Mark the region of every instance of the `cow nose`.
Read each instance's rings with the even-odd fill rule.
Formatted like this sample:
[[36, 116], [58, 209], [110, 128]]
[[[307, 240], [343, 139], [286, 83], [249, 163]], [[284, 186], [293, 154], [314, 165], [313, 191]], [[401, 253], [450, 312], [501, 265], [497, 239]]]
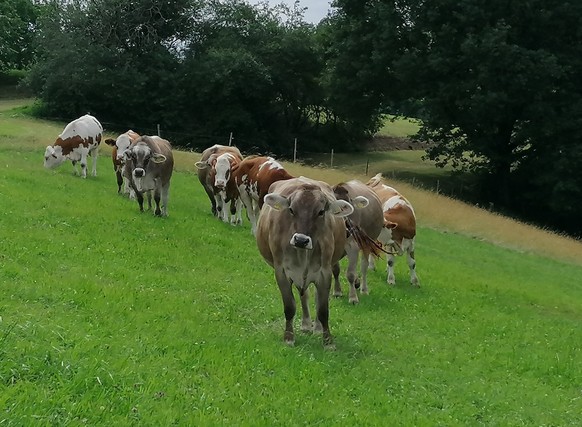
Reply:
[[290, 243], [293, 246], [303, 249], [311, 249], [313, 248], [312, 244], [312, 240], [309, 236], [299, 233], [295, 233], [292, 237]]
[[144, 176], [145, 172], [143, 168], [136, 168], [134, 171], [135, 176], [139, 178]]
[[223, 181], [216, 181], [215, 184], [216, 187], [220, 189], [224, 189], [225, 187], [225, 182]]

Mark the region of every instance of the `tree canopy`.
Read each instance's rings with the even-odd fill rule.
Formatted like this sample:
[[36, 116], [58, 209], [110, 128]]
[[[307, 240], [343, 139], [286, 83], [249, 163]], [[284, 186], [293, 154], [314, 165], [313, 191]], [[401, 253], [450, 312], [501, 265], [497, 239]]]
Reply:
[[386, 112], [422, 119], [417, 139], [430, 144], [426, 156], [441, 166], [449, 165], [474, 177], [473, 201], [492, 202], [499, 210], [582, 236], [582, 175], [576, 166], [582, 161], [581, 133], [582, 107], [582, 3], [556, 0], [476, 0], [428, 2], [424, 0], [334, 0], [334, 11], [317, 26], [305, 23], [301, 7], [251, 5], [243, 0], [50, 0], [37, 3], [33, 0], [0, 0], [0, 27], [4, 32], [0, 44], [0, 67], [31, 68], [29, 82], [49, 116], [72, 118], [90, 111], [121, 130], [151, 128], [156, 124], [173, 131], [172, 142], [197, 149], [224, 142], [233, 131], [236, 145], [244, 151], [291, 155], [293, 138], [299, 138], [304, 151], [356, 150], [377, 131]]
[[580, 235], [582, 228], [573, 218], [573, 211], [582, 214], [582, 175], [572, 165], [581, 158], [582, 42], [582, 3], [553, 0], [479, 0], [427, 2], [423, 0], [383, 1], [337, 0], [336, 45], [344, 48], [339, 56], [344, 64], [355, 58], [349, 65], [335, 68], [341, 80], [358, 82], [345, 85], [347, 98], [363, 94], [359, 101], [368, 100], [367, 115], [377, 111], [405, 112], [421, 118], [423, 124], [417, 138], [432, 144], [426, 156], [443, 166], [448, 164], [459, 170], [470, 171], [478, 177], [476, 194], [511, 212], [518, 212], [524, 217], [563, 227]]

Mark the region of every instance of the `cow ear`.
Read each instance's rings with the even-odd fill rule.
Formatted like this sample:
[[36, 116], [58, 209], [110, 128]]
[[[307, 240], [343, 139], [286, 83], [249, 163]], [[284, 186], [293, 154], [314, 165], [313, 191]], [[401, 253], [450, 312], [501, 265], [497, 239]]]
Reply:
[[103, 141], [108, 145], [113, 146], [117, 145], [116, 144], [116, 140], [115, 140], [111, 138], [108, 138]]
[[166, 156], [165, 156], [162, 154], [158, 153], [154, 153], [151, 158], [154, 162], [155, 163], [162, 163], [166, 161]]
[[352, 201], [353, 207], [359, 209], [367, 207], [369, 205], [369, 201], [366, 197], [362, 196], [356, 196]]
[[274, 193], [268, 193], [264, 199], [264, 203], [268, 205], [272, 208], [278, 211], [281, 211], [289, 207], [289, 203], [288, 199], [278, 194]]
[[384, 227], [389, 229], [393, 229], [397, 227], [399, 225], [396, 223], [391, 221], [385, 220]]
[[201, 170], [205, 169], [209, 167], [209, 164], [205, 161], [199, 161], [195, 163], [196, 168]]
[[354, 212], [354, 207], [349, 203], [343, 200], [336, 200], [330, 204], [330, 209], [334, 216], [339, 217], [345, 217], [350, 215]]

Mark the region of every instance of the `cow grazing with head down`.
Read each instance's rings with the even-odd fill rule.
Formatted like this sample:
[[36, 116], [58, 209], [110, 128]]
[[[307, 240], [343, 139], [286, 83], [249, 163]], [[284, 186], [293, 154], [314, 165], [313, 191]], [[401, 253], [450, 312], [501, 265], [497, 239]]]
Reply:
[[111, 155], [114, 170], [115, 170], [118, 187], [118, 193], [122, 193], [122, 185], [123, 187], [123, 194], [130, 196], [130, 198], [135, 198], [135, 194], [132, 194], [133, 191], [130, 186], [130, 176], [124, 176], [124, 165], [125, 161], [124, 152], [128, 149], [132, 142], [138, 139], [140, 135], [130, 129], [126, 132], [121, 134], [115, 139], [109, 138], [105, 139], [105, 143], [113, 147]]
[[[351, 181], [334, 185], [333, 190], [336, 198], [350, 203], [354, 208], [353, 213], [346, 218], [347, 227], [350, 232], [346, 242], [345, 249], [348, 259], [348, 265], [346, 273], [350, 288], [349, 295], [349, 302], [356, 305], [359, 301], [356, 289], [360, 288], [361, 293], [368, 294], [367, 273], [370, 256], [376, 256], [379, 252], [380, 243], [375, 243], [383, 227], [383, 214], [380, 200], [374, 192], [363, 183], [357, 180]], [[334, 296], [342, 296], [339, 278], [339, 263], [334, 269]], [[357, 276], [357, 265], [361, 252], [360, 269], [361, 281]], [[363, 235], [367, 240], [362, 240]]]
[[406, 252], [408, 265], [410, 272], [410, 281], [413, 286], [419, 286], [419, 281], [416, 272], [415, 252], [416, 219], [413, 207], [410, 202], [395, 189], [382, 183], [382, 175], [378, 174], [366, 183], [379, 197], [382, 203], [384, 222], [383, 228], [378, 239], [392, 252], [387, 255], [387, 283], [391, 285], [395, 285], [394, 264], [395, 258], [393, 254], [403, 255]]
[[72, 162], [75, 174], [79, 174], [77, 166], [78, 161], [81, 165], [81, 176], [86, 179], [87, 173], [87, 159], [90, 155], [93, 159], [92, 175], [96, 176], [97, 155], [98, 147], [102, 139], [103, 127], [95, 117], [87, 114], [69, 123], [58, 137], [54, 144], [46, 147], [44, 158], [44, 166], [51, 169], [58, 166], [68, 159]]
[[[231, 146], [227, 146], [216, 144], [203, 151], [201, 158], [196, 164], [198, 171], [198, 178], [209, 198], [211, 203], [211, 210], [213, 215], [218, 216], [224, 220], [225, 213], [222, 212], [225, 198], [231, 201], [231, 214], [236, 208], [236, 202], [235, 195], [232, 190], [237, 191], [230, 183], [232, 171], [231, 170], [233, 163], [241, 162], [243, 158], [238, 148]], [[215, 168], [217, 159], [222, 155], [228, 153], [233, 157], [226, 157], [229, 161], [229, 166], [221, 161], [218, 172]], [[227, 190], [230, 194], [231, 198], [226, 194]], [[225, 194], [219, 194], [224, 190]], [[230, 177], [226, 178], [227, 174]]]
[[332, 277], [332, 267], [343, 256], [346, 239], [346, 232], [343, 217], [352, 213], [353, 207], [347, 202], [335, 198], [329, 184], [301, 177], [277, 182], [271, 185], [269, 192], [264, 198], [264, 203], [257, 223], [256, 238], [259, 251], [267, 263], [274, 268], [276, 280], [282, 297], [286, 322], [284, 340], [289, 345], [293, 345], [295, 340], [293, 326], [296, 309], [293, 287], [299, 292], [303, 314], [301, 328], [304, 332], [313, 330], [308, 303], [308, 287], [312, 282], [316, 286], [316, 314], [315, 330], [323, 332], [323, 345], [333, 348], [333, 339], [329, 329], [329, 295]]
[[255, 156], [245, 158], [232, 173], [241, 199], [246, 209], [251, 226], [252, 233], [256, 234], [257, 220], [258, 216], [263, 204], [264, 198], [269, 191], [271, 184], [278, 181], [290, 179], [294, 177], [288, 173], [281, 164], [271, 157]]
[[[157, 136], [141, 136], [131, 144], [124, 154], [125, 158], [125, 174], [131, 177], [130, 184], [135, 192], [138, 203], [141, 211], [143, 211], [143, 193], [152, 192], [156, 204], [155, 215], [160, 216], [168, 216], [168, 202], [171, 176], [172, 176], [174, 162], [171, 144], [168, 141]], [[148, 193], [148, 201], [151, 202]]]

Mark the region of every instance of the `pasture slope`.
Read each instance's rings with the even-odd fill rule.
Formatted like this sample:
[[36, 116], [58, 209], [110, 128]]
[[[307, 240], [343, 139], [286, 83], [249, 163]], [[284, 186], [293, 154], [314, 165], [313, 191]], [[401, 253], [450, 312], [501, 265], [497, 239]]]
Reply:
[[[330, 325], [338, 350], [330, 352], [323, 350], [320, 336], [298, 334], [295, 347], [287, 348], [282, 341], [284, 322], [280, 297], [271, 269], [260, 259], [247, 221], [242, 228], [221, 223], [210, 215], [209, 204], [194, 172], [195, 153], [177, 153], [167, 219], [139, 213], [136, 203], [118, 196], [109, 153], [103, 146], [96, 179], [72, 177], [70, 162], [53, 171], [42, 169], [43, 147], [52, 142], [64, 125], [34, 120], [5, 109], [0, 116], [0, 425], [207, 426], [293, 426], [298, 425], [357, 426], [574, 426], [582, 424], [582, 251], [580, 243], [544, 232], [438, 196], [398, 185], [415, 205], [419, 219], [417, 258], [421, 289], [410, 288], [405, 260], [397, 259], [397, 286], [388, 288], [383, 270], [369, 274], [370, 293], [356, 306], [349, 305], [346, 297], [330, 301]], [[339, 170], [310, 169], [289, 164], [291, 172], [335, 182], [351, 178]]]

